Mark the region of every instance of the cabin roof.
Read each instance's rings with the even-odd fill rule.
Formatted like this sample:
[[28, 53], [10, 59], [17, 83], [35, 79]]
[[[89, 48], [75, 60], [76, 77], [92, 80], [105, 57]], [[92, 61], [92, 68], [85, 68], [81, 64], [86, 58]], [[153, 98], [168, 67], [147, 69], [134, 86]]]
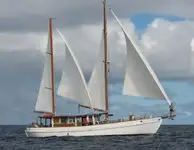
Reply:
[[[68, 117], [80, 117], [93, 116], [100, 116], [104, 114], [107, 114], [105, 113], [88, 113], [86, 114], [75, 114], [63, 115], [59, 115], [53, 117], [57, 118]], [[53, 116], [48, 114], [43, 115], [45, 116], [39, 116], [39, 118], [52, 118]], [[112, 115], [110, 114], [109, 114], [110, 116]]]

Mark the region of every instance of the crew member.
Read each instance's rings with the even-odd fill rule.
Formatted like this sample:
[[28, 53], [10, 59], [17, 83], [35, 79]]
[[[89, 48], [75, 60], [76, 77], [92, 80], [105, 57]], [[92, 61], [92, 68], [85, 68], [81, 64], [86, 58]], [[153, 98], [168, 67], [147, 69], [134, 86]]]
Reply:
[[175, 115], [174, 112], [175, 112], [173, 103], [171, 103], [170, 107], [169, 105], [170, 111], [170, 119], [173, 119]]
[[88, 125], [88, 122], [86, 118], [84, 118], [83, 121], [84, 121], [84, 125]]

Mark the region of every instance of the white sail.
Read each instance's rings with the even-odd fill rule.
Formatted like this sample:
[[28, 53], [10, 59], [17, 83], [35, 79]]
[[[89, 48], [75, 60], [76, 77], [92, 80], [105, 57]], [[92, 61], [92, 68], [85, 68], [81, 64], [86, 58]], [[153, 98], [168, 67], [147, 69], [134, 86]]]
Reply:
[[90, 94], [92, 102], [93, 108], [106, 111], [105, 104], [105, 89], [104, 69], [104, 61], [103, 63], [104, 57], [104, 47], [103, 49], [104, 41], [104, 37], [102, 36], [101, 44], [100, 47], [100, 51], [98, 56], [97, 61], [93, 69], [92, 74], [90, 80], [88, 84], [88, 90]]
[[36, 103], [35, 107], [35, 111], [37, 112], [48, 113], [52, 113], [52, 92], [51, 87], [52, 89], [51, 71], [51, 57], [50, 52], [51, 54], [50, 45], [50, 36], [48, 36], [47, 48], [45, 53], [44, 54], [44, 69], [40, 86], [39, 91], [39, 92]]
[[63, 97], [68, 98], [69, 98], [76, 101], [80, 104], [92, 108], [91, 99], [90, 101], [90, 96], [87, 90], [87, 87], [84, 76], [77, 60], [74, 54], [70, 48], [67, 42], [64, 37], [58, 29], [57, 30], [58, 32], [65, 43], [66, 47], [66, 53], [65, 58], [64, 69], [62, 75], [61, 80], [59, 85], [57, 94]]
[[149, 98], [162, 99], [166, 100], [170, 106], [171, 103], [168, 97], [160, 83], [157, 77], [149, 64], [139, 49], [138, 45], [134, 42], [132, 38], [128, 35], [125, 29], [119, 20], [111, 9], [109, 8], [111, 12], [117, 21], [119, 25], [120, 25], [125, 37], [126, 43], [127, 52], [126, 63], [126, 69], [124, 85], [123, 90], [123, 94], [131, 96], [140, 96]]

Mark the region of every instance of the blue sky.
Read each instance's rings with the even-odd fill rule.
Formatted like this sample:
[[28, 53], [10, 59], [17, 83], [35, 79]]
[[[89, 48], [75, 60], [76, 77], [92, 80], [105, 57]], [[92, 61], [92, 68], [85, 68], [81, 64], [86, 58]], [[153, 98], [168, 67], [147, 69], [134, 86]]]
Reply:
[[140, 14], [133, 15], [131, 18], [131, 20], [135, 25], [138, 30], [141, 30], [146, 28], [148, 24], [149, 24], [156, 18], [162, 18], [164, 19], [172, 22], [177, 21], [183, 21], [186, 19], [179, 17], [175, 16], [161, 15], [156, 15], [148, 13], [138, 13]]
[[131, 21], [135, 24], [136, 28], [136, 32], [138, 33], [139, 39], [141, 39], [141, 35], [142, 33], [152, 21], [156, 18], [160, 18], [170, 21], [170, 22], [183, 21], [186, 19], [184, 18], [175, 16], [161, 15], [157, 15], [149, 13], [139, 13], [135, 15], [134, 14], [131, 18]]
[[[35, 53], [27, 52], [22, 54], [23, 58], [21, 60], [21, 53], [17, 52], [17, 53], [11, 52], [13, 53], [3, 53], [0, 56], [0, 70], [2, 70], [0, 77], [1, 89], [0, 94], [2, 99], [0, 107], [0, 124], [25, 124], [29, 123], [35, 119], [35, 115], [33, 112], [39, 88], [42, 71], [37, 64], [41, 64], [40, 63], [41, 58]], [[110, 111], [114, 114], [115, 118], [122, 117], [127, 117], [128, 114], [156, 114], [160, 115], [168, 112], [168, 105], [165, 101], [161, 100], [151, 100], [140, 98], [124, 96], [121, 95], [122, 87], [123, 82], [119, 82], [109, 85], [110, 101]], [[174, 103], [177, 111], [177, 116], [176, 120], [172, 121], [165, 120], [163, 124], [194, 124], [193, 116], [194, 112], [193, 108], [194, 106], [194, 81], [188, 80], [181, 81], [175, 80], [164, 80], [166, 81], [161, 81], [167, 93]], [[136, 27], [137, 32], [145, 29], [147, 25], [153, 21], [157, 17], [163, 18], [170, 21], [182, 21], [185, 19], [171, 16], [166, 16], [147, 14], [139, 14], [131, 18]], [[77, 113], [77, 104], [71, 101], [67, 101], [62, 98], [57, 96], [56, 100], [57, 106], [57, 111], [60, 113], [70, 113], [68, 112]], [[10, 59], [11, 54], [13, 54], [14, 59]], [[8, 59], [10, 63], [5, 63]], [[27, 62], [29, 61], [33, 62], [32, 64]], [[38, 57], [38, 61], [34, 59]], [[56, 80], [59, 80], [58, 76]]]

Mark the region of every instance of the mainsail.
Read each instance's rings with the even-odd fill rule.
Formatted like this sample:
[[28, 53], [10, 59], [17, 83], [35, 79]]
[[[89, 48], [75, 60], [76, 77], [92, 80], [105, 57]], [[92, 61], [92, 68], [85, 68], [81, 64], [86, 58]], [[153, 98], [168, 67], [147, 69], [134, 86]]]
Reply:
[[88, 84], [88, 90], [91, 96], [91, 97], [93, 108], [100, 110], [106, 111], [105, 104], [105, 93], [104, 86], [105, 88], [104, 70], [104, 61], [103, 63], [104, 57], [104, 47], [103, 49], [104, 43], [104, 39], [102, 35], [101, 45], [100, 46], [100, 50], [99, 54], [97, 58], [97, 62], [96, 62], [92, 72], [92, 74]]
[[81, 68], [73, 52], [69, 46], [67, 42], [64, 37], [58, 29], [57, 30], [58, 32], [61, 37], [65, 43], [66, 49], [65, 59], [64, 68], [62, 75], [61, 80], [59, 85], [57, 94], [61, 96], [66, 98], [70, 98], [72, 100], [76, 101], [81, 105], [87, 106], [91, 108], [92, 108], [92, 105], [90, 96], [88, 92], [87, 87], [84, 76], [82, 72]]
[[48, 36], [47, 48], [45, 53], [44, 54], [44, 69], [40, 86], [39, 91], [39, 92], [36, 103], [35, 108], [35, 112], [48, 113], [52, 113], [52, 86], [51, 69], [51, 56], [50, 40], [50, 36]]
[[117, 17], [111, 9], [109, 7], [109, 9], [120, 26], [124, 34], [126, 42], [127, 53], [126, 60], [126, 68], [123, 92], [124, 95], [135, 96], [140, 96], [150, 98], [158, 99], [162, 99], [167, 101], [170, 106], [171, 102], [168, 97], [160, 83], [156, 75], [147, 61], [139, 49], [138, 45], [134, 42], [134, 41], [127, 33], [125, 29]]

